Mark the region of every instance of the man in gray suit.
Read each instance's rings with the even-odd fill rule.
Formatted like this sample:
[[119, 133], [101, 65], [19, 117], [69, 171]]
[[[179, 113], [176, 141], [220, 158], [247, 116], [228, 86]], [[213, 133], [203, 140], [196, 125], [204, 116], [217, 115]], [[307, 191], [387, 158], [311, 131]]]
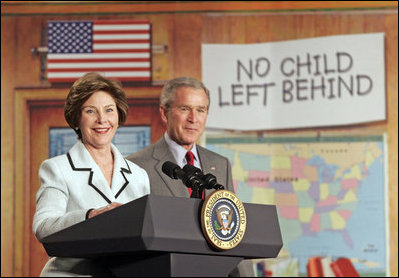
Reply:
[[[183, 184], [181, 180], [174, 180], [162, 172], [162, 166], [166, 161], [170, 161], [179, 165], [182, 169], [185, 164], [189, 163], [202, 170], [204, 174], [210, 173], [216, 176], [218, 183], [224, 186], [228, 190], [233, 191], [231, 167], [228, 159], [216, 153], [206, 149], [195, 143], [204, 131], [210, 102], [209, 90], [199, 81], [190, 77], [180, 77], [170, 81], [163, 87], [160, 98], [160, 112], [162, 120], [166, 125], [167, 129], [163, 137], [156, 142], [145, 149], [129, 156], [127, 159], [137, 164], [146, 170], [149, 176], [150, 182], [151, 194], [180, 197], [191, 197], [188, 188]], [[205, 197], [212, 191], [206, 189]]]
[[[131, 155], [127, 158], [147, 171], [150, 181], [150, 190], [151, 194], [180, 197], [191, 197], [187, 188], [180, 180], [174, 180], [162, 172], [162, 166], [167, 160], [177, 164], [182, 168], [189, 162], [190, 156], [185, 157], [188, 151], [193, 152], [193, 165], [198, 168], [202, 169], [204, 174], [210, 173], [216, 176], [218, 183], [224, 186], [228, 190], [234, 192], [231, 168], [230, 164], [227, 158], [204, 148], [195, 143], [204, 131], [210, 103], [209, 90], [204, 86], [202, 82], [190, 77], [180, 77], [170, 81], [163, 87], [160, 98], [160, 112], [162, 120], [166, 125], [167, 129], [163, 137], [153, 144], [141, 151]], [[229, 276], [254, 276], [252, 269], [252, 263], [243, 261]], [[206, 190], [205, 197], [210, 194], [212, 190]]]

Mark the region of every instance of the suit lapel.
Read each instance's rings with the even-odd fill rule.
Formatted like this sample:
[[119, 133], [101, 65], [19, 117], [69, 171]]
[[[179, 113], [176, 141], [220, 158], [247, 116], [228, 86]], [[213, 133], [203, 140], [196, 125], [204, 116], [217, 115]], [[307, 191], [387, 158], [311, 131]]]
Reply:
[[201, 146], [197, 145], [197, 150], [201, 164], [201, 167], [204, 174], [210, 173], [213, 174], [215, 173], [216, 165], [213, 164], [213, 161], [210, 160], [206, 155], [206, 154]]
[[180, 197], [189, 197], [187, 188], [183, 185], [181, 180], [175, 180], [171, 178], [164, 174], [162, 170], [162, 166], [165, 161], [170, 161], [176, 163], [172, 153], [171, 153], [167, 144], [163, 136], [154, 146], [153, 158], [159, 161], [155, 165], [155, 169], [158, 173], [158, 174], [164, 182], [169, 190], [172, 192], [173, 196]]
[[[205, 149], [198, 145], [197, 146], [197, 150], [198, 154], [201, 164], [202, 171], [204, 174], [208, 174], [209, 173], [214, 175], [217, 176], [216, 172], [218, 170], [217, 169], [216, 165], [212, 159], [209, 159], [204, 150]], [[209, 196], [214, 190], [215, 189], [207, 190], [209, 189], [205, 190], [205, 197]]]
[[93, 188], [99, 194], [109, 203], [113, 201], [114, 197], [108, 184], [103, 174], [98, 166], [94, 161], [85, 147], [79, 140], [70, 150], [67, 155], [68, 159], [73, 171], [80, 171], [87, 172], [88, 176], [87, 185]]
[[112, 149], [114, 156], [114, 166], [112, 182], [112, 192], [113, 196], [117, 199], [120, 194], [121, 194], [131, 181], [132, 179], [132, 173], [130, 168], [127, 162], [123, 157], [122, 155], [115, 146], [111, 144]]

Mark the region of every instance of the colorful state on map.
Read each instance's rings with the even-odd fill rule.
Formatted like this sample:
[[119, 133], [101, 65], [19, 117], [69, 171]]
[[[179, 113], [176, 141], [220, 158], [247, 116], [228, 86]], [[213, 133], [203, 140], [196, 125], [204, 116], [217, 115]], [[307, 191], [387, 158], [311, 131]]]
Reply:
[[347, 257], [352, 259], [359, 273], [368, 273], [385, 274], [386, 268], [385, 208], [384, 204], [385, 194], [383, 141], [381, 136], [378, 140], [362, 137], [360, 141], [334, 138], [335, 141], [317, 142], [311, 138], [306, 142], [283, 138], [281, 142], [292, 140], [288, 143], [280, 143], [274, 138], [273, 142], [248, 140], [244, 138], [227, 139], [220, 137], [207, 140], [207, 147], [216, 152], [229, 158], [232, 165], [234, 187], [237, 194], [243, 202], [266, 204], [276, 204], [284, 246], [291, 256], [299, 258], [300, 273], [305, 274], [307, 258], [315, 256]]

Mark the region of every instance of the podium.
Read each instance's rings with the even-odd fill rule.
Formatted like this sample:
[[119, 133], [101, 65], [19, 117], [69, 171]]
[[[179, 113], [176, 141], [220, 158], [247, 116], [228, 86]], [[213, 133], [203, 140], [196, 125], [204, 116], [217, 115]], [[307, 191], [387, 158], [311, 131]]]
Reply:
[[282, 247], [282, 239], [276, 210], [276, 206], [244, 203], [247, 217], [247, 225], [245, 234], [240, 244], [233, 249], [222, 251], [214, 249], [206, 240], [202, 232], [200, 221], [201, 206], [203, 201], [199, 199], [195, 199], [154, 195], [150, 194], [135, 200], [102, 214], [45, 237], [42, 242], [48, 256], [66, 257], [89, 258], [100, 261], [116, 276], [219, 276], [227, 276], [237, 265], [242, 259], [267, 258], [276, 257]]

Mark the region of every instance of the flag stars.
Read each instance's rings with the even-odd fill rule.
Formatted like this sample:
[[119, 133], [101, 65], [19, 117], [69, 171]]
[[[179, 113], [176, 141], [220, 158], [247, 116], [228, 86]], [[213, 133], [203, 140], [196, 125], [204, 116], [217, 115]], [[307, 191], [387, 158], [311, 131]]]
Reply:
[[49, 53], [90, 53], [91, 51], [92, 39], [91, 34], [92, 22], [84, 22], [78, 21], [76, 22], [49, 22], [48, 27], [48, 32], [49, 34], [48, 39]]

